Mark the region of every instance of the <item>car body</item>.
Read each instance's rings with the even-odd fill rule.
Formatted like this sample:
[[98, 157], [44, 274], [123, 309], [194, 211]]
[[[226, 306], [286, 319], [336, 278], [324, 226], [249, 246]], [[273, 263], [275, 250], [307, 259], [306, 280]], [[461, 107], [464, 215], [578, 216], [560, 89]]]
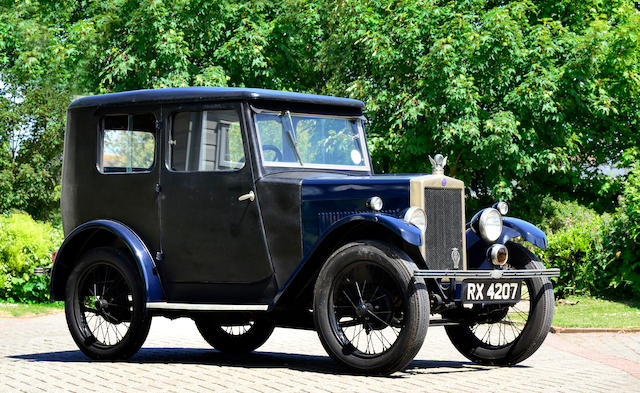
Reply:
[[[497, 314], [519, 301], [526, 282], [542, 285], [546, 301], [541, 325], [533, 328], [537, 340], [550, 319], [548, 308], [548, 278], [558, 274], [557, 269], [526, 266], [508, 268], [509, 251], [533, 262], [535, 258], [511, 239], [521, 238], [540, 248], [547, 247], [544, 233], [527, 222], [501, 214], [504, 204], [481, 210], [467, 225], [464, 212], [465, 183], [444, 175], [445, 157], [433, 158], [434, 174], [374, 175], [364, 132], [363, 102], [352, 99], [255, 89], [205, 87], [146, 90], [85, 97], [74, 101], [68, 108], [62, 179], [62, 217], [66, 238], [56, 255], [51, 274], [51, 299], [67, 301], [69, 310], [79, 301], [76, 313], [66, 310], [71, 332], [87, 330], [83, 309], [117, 325], [126, 320], [131, 328], [137, 319], [146, 321], [156, 315], [194, 318], [203, 334], [218, 350], [234, 339], [208, 330], [208, 326], [266, 326], [262, 335], [268, 337], [274, 326], [316, 329], [334, 360], [361, 372], [388, 373], [404, 367], [410, 359], [393, 355], [386, 346], [378, 355], [352, 349], [357, 356], [350, 360], [340, 356], [330, 331], [345, 343], [341, 326], [361, 322], [366, 335], [377, 334], [393, 325], [401, 334], [413, 314], [405, 308], [414, 303], [420, 311], [415, 323], [421, 329], [409, 340], [413, 348], [422, 344], [431, 313], [443, 316], [430, 325], [467, 326], [490, 309]], [[108, 292], [97, 295], [100, 284], [106, 287], [116, 280], [94, 278], [101, 274], [118, 276], [132, 315], [117, 317]], [[398, 278], [396, 289], [385, 289], [385, 305], [363, 300], [367, 281]], [[80, 347], [92, 358], [127, 357], [143, 343], [146, 331], [117, 356], [106, 353], [121, 344], [102, 343], [98, 352]], [[318, 316], [314, 310], [323, 306], [323, 295], [336, 303], [331, 307], [355, 307], [346, 314]], [[325, 287], [319, 280], [330, 281], [343, 272], [330, 270], [341, 265], [357, 283], [353, 290], [350, 277]], [[377, 307], [391, 309], [385, 323], [372, 321]], [[352, 255], [369, 250], [372, 260], [361, 266]], [[404, 294], [403, 281], [410, 279], [420, 297]], [[401, 291], [405, 299], [398, 307], [391, 304]], [[496, 288], [510, 293], [503, 298], [494, 296]], [[351, 300], [357, 293], [361, 300], [356, 306]], [[261, 337], [246, 349], [264, 342]], [[341, 293], [327, 294], [345, 286]], [[247, 344], [239, 338], [237, 348]], [[502, 363], [520, 361], [512, 357]], [[393, 348], [410, 344], [397, 342]], [[485, 290], [494, 285], [491, 296]], [[333, 328], [323, 326], [333, 320]]]

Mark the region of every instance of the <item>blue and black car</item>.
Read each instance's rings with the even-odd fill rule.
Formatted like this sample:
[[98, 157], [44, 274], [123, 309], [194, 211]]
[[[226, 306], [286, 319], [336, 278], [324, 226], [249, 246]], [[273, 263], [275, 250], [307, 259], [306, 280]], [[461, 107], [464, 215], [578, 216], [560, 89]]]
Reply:
[[503, 201], [480, 211], [467, 223], [465, 219], [465, 188], [462, 181], [444, 175], [445, 156], [432, 157], [433, 174], [375, 176], [364, 133], [363, 102], [351, 99], [255, 89], [221, 88], [176, 88], [98, 95], [77, 99], [68, 107], [62, 178], [62, 217], [66, 238], [54, 259], [51, 275], [51, 299], [64, 301], [70, 333], [80, 349], [91, 359], [128, 359], [144, 344], [153, 316], [192, 318], [206, 341], [221, 352], [251, 352], [263, 344], [276, 327], [315, 329], [332, 359], [358, 373], [388, 374], [406, 367], [423, 344], [428, 326], [443, 326], [455, 347], [466, 357], [481, 364], [510, 365], [526, 359], [542, 344], [552, 322], [554, 301], [550, 277], [558, 275], [558, 269], [546, 269], [523, 243], [545, 248], [546, 236], [526, 221], [506, 216], [508, 208]]

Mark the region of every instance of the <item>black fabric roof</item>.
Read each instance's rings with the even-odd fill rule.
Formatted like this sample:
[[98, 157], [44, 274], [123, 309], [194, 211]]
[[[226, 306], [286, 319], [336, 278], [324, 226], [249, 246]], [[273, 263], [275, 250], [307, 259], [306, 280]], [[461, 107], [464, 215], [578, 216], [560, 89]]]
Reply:
[[70, 104], [69, 109], [88, 107], [94, 107], [106, 105], [122, 104], [187, 101], [191, 102], [241, 99], [239, 100], [259, 100], [282, 101], [307, 104], [348, 107], [360, 109], [364, 107], [364, 103], [358, 100], [345, 98], [262, 89], [244, 88], [208, 87], [186, 87], [184, 88], [173, 88], [140, 90], [82, 97], [75, 100]]

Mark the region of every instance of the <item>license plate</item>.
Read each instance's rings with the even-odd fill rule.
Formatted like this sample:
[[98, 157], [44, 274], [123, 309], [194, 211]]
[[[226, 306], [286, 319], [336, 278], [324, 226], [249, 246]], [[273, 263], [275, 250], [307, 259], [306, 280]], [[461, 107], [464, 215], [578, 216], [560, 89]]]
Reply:
[[521, 281], [466, 281], [465, 289], [462, 300], [466, 302], [477, 303], [497, 302], [512, 303], [519, 301], [521, 294]]

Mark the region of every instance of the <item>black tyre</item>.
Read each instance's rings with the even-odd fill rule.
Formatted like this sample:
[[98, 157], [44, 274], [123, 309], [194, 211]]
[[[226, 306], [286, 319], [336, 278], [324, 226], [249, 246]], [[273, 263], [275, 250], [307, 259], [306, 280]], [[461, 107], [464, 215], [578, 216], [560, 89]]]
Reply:
[[385, 375], [403, 369], [415, 356], [424, 342], [429, 322], [429, 297], [423, 280], [413, 278], [414, 264], [404, 252], [385, 244], [371, 241], [348, 243], [333, 253], [320, 271], [314, 290], [314, 323], [320, 339], [326, 351], [337, 362], [358, 373]]
[[146, 312], [144, 292], [137, 270], [128, 256], [113, 248], [104, 247], [93, 249], [84, 254], [71, 273], [66, 284], [65, 301], [65, 311], [67, 323], [71, 334], [79, 349], [90, 358], [98, 360], [110, 360], [127, 359], [137, 352], [146, 339], [150, 326], [151, 318]]
[[[486, 321], [469, 325], [445, 326], [446, 331], [453, 345], [468, 359], [479, 364], [494, 365], [513, 365], [523, 361], [533, 354], [541, 345], [549, 332], [553, 317], [554, 309], [554, 297], [552, 284], [548, 278], [534, 278], [523, 280], [520, 302], [512, 306], [496, 307], [489, 309], [480, 305], [475, 305], [473, 311], [491, 316]], [[509, 267], [516, 269], [544, 269], [542, 263], [527, 249], [517, 244], [509, 242], [507, 246], [509, 250]]]
[[194, 320], [199, 331], [204, 339], [213, 347], [221, 352], [234, 353], [245, 353], [253, 351], [263, 345], [271, 335], [274, 329], [274, 325], [272, 321], [264, 318], [251, 318], [239, 324], [229, 325], [222, 325], [213, 318], [203, 318], [201, 317]]

